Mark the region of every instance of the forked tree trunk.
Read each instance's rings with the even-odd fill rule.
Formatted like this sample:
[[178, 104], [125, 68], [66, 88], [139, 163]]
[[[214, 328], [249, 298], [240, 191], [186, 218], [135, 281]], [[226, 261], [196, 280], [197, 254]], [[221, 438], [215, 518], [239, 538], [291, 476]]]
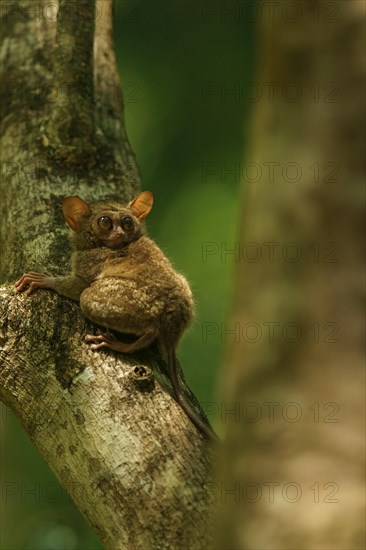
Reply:
[[[243, 196], [243, 214], [234, 313], [229, 329], [237, 331], [237, 341], [231, 344], [225, 372], [227, 408], [231, 410], [230, 423], [228, 442], [233, 451], [226, 463], [225, 472], [231, 472], [217, 492], [217, 498], [226, 504], [224, 539], [229, 549], [360, 549], [364, 547], [364, 368], [363, 323], [364, 313], [363, 214], [365, 65], [364, 60], [364, 2], [318, 2], [277, 2], [274, 17], [262, 17], [257, 82], [267, 93], [255, 105], [249, 139], [251, 147], [246, 160], [252, 163], [247, 188]], [[270, 3], [261, 3], [264, 15]]]
[[[91, 328], [81, 314], [78, 305], [49, 291], [38, 291], [30, 297], [16, 294], [12, 282], [26, 270], [67, 274], [70, 252], [60, 206], [64, 195], [77, 194], [90, 202], [109, 197], [127, 201], [140, 190], [140, 179], [124, 127], [120, 88], [112, 42], [112, 0], [59, 1], [58, 14], [54, 2], [32, 0], [28, 2], [6, 2], [2, 8], [3, 39], [1, 48], [2, 108], [1, 267], [4, 283], [0, 295], [1, 329], [0, 388], [2, 401], [14, 410], [32, 440], [107, 548], [204, 548], [210, 539], [211, 514], [206, 484], [211, 474], [213, 454], [206, 441], [191, 423], [173, 398], [165, 366], [155, 348], [130, 357], [107, 352], [95, 353], [88, 348], [83, 338]], [[188, 398], [198, 411], [198, 403], [187, 388]]]

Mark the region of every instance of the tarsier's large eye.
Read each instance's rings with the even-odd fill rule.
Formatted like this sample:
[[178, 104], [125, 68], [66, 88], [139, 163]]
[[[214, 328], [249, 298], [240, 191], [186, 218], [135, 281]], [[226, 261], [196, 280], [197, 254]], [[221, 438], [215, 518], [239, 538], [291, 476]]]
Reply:
[[108, 230], [112, 228], [113, 224], [112, 220], [108, 217], [106, 216], [102, 216], [102, 217], [98, 219], [98, 225], [104, 230]]
[[122, 228], [126, 231], [130, 231], [134, 226], [134, 224], [133, 219], [127, 216], [123, 218], [122, 217], [121, 224]]

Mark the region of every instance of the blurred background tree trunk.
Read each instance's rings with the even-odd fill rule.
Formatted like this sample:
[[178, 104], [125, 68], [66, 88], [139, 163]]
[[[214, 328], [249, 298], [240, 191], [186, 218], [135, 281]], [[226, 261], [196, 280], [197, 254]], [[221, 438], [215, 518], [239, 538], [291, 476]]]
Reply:
[[344, 2], [278, 2], [273, 17], [261, 17], [257, 82], [267, 85], [268, 96], [255, 103], [250, 131], [247, 161], [267, 175], [258, 183], [247, 181], [242, 196], [242, 220], [233, 313], [229, 328], [235, 331], [223, 374], [226, 390], [222, 405], [222, 421], [228, 421], [228, 450], [222, 483], [217, 490], [217, 497], [225, 506], [223, 538], [217, 547], [249, 549], [364, 549], [364, 470], [364, 409], [363, 334], [364, 304], [363, 277], [364, 242], [363, 205], [365, 63], [364, 58], [364, 2], [352, 1]]

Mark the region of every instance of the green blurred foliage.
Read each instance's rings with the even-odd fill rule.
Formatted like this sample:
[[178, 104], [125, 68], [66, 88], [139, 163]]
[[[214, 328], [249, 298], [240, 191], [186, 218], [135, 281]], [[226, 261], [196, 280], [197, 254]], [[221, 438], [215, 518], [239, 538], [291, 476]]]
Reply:
[[[203, 404], [215, 399], [215, 383], [224, 346], [218, 335], [202, 340], [203, 323], [219, 324], [227, 320], [231, 301], [231, 284], [235, 266], [230, 255], [223, 258], [219, 252], [204, 259], [205, 243], [225, 243], [228, 249], [232, 248], [236, 240], [241, 179], [234, 174], [224, 172], [243, 160], [249, 103], [243, 98], [221, 92], [231, 89], [240, 82], [250, 82], [254, 61], [253, 25], [234, 16], [222, 17], [223, 2], [165, 1], [117, 1], [115, 5], [115, 39], [117, 56], [125, 99], [125, 115], [128, 135], [142, 174], [142, 187], [153, 191], [156, 203], [148, 221], [149, 232], [175, 264], [189, 279], [197, 301], [197, 319], [183, 341], [178, 355], [189, 384]], [[99, 550], [101, 546], [68, 496], [63, 490], [11, 412], [2, 406], [1, 428], [3, 445], [1, 456], [1, 550]], [[207, 13], [207, 4], [214, 7], [214, 14]]]
[[[142, 188], [154, 191], [155, 205], [148, 221], [149, 232], [177, 267], [186, 275], [192, 286], [197, 304], [197, 319], [185, 337], [178, 353], [187, 381], [203, 404], [215, 398], [215, 382], [224, 347], [218, 334], [203, 340], [204, 322], [219, 325], [227, 320], [231, 299], [230, 291], [234, 267], [231, 254], [221, 257], [221, 242], [229, 249], [233, 247], [237, 233], [240, 178], [230, 171], [243, 159], [249, 102], [229, 91], [250, 80], [254, 62], [254, 27], [234, 14], [225, 18], [224, 2], [151, 1], [125, 2], [118, 3], [115, 33], [117, 58], [125, 97], [125, 115], [128, 134], [142, 174]], [[205, 255], [207, 243], [215, 243], [220, 251], [209, 256]]]

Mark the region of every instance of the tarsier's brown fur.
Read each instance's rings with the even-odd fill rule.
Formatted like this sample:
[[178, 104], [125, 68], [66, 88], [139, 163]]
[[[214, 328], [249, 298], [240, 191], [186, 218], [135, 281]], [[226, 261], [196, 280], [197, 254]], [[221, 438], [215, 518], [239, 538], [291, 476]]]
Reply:
[[177, 400], [195, 425], [212, 440], [216, 436], [191, 408], [179, 386], [175, 350], [182, 334], [193, 318], [194, 305], [191, 290], [185, 278], [176, 272], [159, 247], [141, 231], [141, 223], [152, 209], [153, 199], [151, 192], [142, 192], [126, 206], [114, 201], [104, 201], [89, 205], [78, 197], [66, 197], [63, 202], [63, 211], [66, 221], [73, 231], [72, 238], [72, 273], [64, 278], [35, 273], [25, 273], [16, 284], [17, 291], [21, 291], [28, 285], [27, 295], [37, 288], [51, 288], [63, 295], [80, 302], [81, 311], [90, 320], [108, 329], [136, 335], [138, 339], [131, 343], [120, 342], [112, 333], [85, 336], [93, 350], [108, 348], [124, 353], [131, 353], [147, 346], [155, 340], [159, 342], [161, 349], [167, 353], [169, 374]]

